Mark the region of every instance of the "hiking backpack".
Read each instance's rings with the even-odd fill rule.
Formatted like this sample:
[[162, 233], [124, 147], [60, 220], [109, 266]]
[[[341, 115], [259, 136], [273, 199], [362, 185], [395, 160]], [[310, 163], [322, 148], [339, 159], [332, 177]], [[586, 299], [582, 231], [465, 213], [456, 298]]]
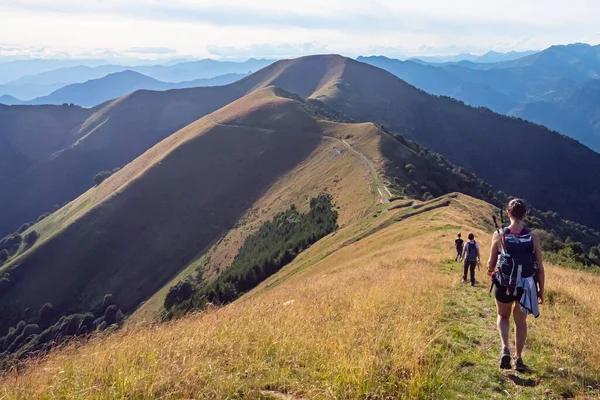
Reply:
[[478, 253], [477, 248], [477, 244], [474, 240], [472, 244], [469, 240], [467, 243], [466, 255], [466, 259], [470, 261], [477, 261], [477, 255]]
[[537, 271], [537, 266], [535, 262], [533, 237], [528, 229], [524, 229], [517, 233], [508, 228], [504, 228], [498, 231], [501, 238], [501, 253], [498, 259], [498, 269], [494, 276], [493, 284], [507, 288], [507, 292], [509, 291], [517, 293], [516, 287], [521, 278], [527, 278], [535, 275]]

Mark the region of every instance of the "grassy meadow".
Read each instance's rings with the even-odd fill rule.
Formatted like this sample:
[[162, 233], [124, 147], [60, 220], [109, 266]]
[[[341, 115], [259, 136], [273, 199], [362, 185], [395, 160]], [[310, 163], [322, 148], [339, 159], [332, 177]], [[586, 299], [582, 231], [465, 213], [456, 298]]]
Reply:
[[496, 366], [500, 346], [495, 327], [494, 301], [489, 296], [484, 266], [477, 276], [479, 288], [461, 284], [461, 266], [453, 262], [453, 241], [457, 232], [475, 232], [485, 259], [489, 246], [491, 206], [460, 194], [441, 207], [408, 207], [392, 211], [383, 210], [347, 226], [318, 242], [248, 295], [223, 308], [215, 308], [174, 321], [153, 325], [130, 325], [120, 331], [84, 342], [74, 342], [41, 358], [28, 360], [19, 371], [8, 372], [0, 378], [0, 399], [159, 399], [163, 398], [200, 399], [381, 399], [596, 398], [600, 376], [600, 276], [549, 265], [547, 269], [547, 300], [539, 320], [530, 320], [530, 336], [524, 357], [534, 370], [527, 374], [500, 371]]

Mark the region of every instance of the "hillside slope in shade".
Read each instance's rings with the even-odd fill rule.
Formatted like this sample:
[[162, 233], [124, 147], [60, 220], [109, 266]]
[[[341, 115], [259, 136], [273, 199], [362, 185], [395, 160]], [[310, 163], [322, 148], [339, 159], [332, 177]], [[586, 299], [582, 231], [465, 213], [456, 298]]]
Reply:
[[[283, 174], [305, 159], [321, 142], [320, 136], [302, 135], [295, 126], [316, 126], [313, 120], [291, 100], [276, 96], [272, 90], [266, 89], [227, 107], [217, 114], [221, 120], [259, 118], [256, 114], [286, 114], [287, 118], [272, 131], [250, 127], [242, 129], [234, 126], [216, 125], [210, 116], [201, 119], [164, 140], [107, 180], [64, 208], [63, 212], [48, 220], [58, 232], [53, 233], [15, 261], [10, 273], [15, 284], [0, 298], [3, 304], [13, 303], [35, 309], [48, 301], [63, 311], [74, 311], [93, 307], [107, 293], [113, 293], [124, 310], [131, 310], [157, 290], [200, 251], [229, 230], [252, 203]], [[254, 107], [246, 108], [245, 100]]]
[[545, 125], [554, 130], [558, 131], [576, 139], [589, 146], [595, 151], [600, 152], [600, 110], [598, 106], [600, 102], [600, 79], [595, 79], [555, 92], [541, 98], [537, 101], [523, 104], [512, 110], [511, 114], [531, 121]]
[[359, 57], [357, 60], [385, 69], [411, 84], [432, 94], [453, 97], [470, 105], [486, 107], [503, 114], [514, 115], [551, 128], [569, 136], [598, 151], [598, 135], [594, 132], [595, 122], [594, 115], [598, 104], [591, 92], [598, 81], [600, 68], [600, 46], [575, 44], [564, 46], [554, 46], [535, 54], [514, 61], [500, 62], [489, 64], [467, 62], [427, 65], [422, 63], [392, 59], [385, 57]]
[[[1, 181], [6, 182], [19, 175], [38, 163], [49, 158], [58, 151], [71, 144], [76, 137], [76, 131], [79, 126], [92, 112], [79, 107], [47, 106], [33, 108], [22, 106], [8, 106], [0, 105], [0, 171]], [[3, 232], [0, 222], [0, 236]], [[5, 186], [4, 190], [8, 190]]]

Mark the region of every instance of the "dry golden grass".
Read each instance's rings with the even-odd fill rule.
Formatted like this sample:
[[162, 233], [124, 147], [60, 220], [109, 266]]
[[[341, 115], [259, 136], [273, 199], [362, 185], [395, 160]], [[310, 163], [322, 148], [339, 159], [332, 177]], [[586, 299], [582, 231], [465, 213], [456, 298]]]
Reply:
[[598, 389], [598, 383], [600, 379], [600, 290], [600, 275], [553, 266], [547, 266], [547, 272], [548, 280], [547, 284], [548, 290], [546, 304], [542, 307], [543, 317], [533, 323], [532, 329], [536, 338], [535, 347], [550, 352], [556, 368], [563, 368], [564, 372], [580, 376], [583, 386], [591, 385]]
[[414, 288], [418, 293], [396, 290], [410, 280], [411, 271], [391, 264], [380, 264], [332, 275], [294, 287], [281, 287], [268, 297], [241, 305], [236, 305], [148, 329], [123, 331], [105, 339], [98, 339], [79, 349], [72, 347], [57, 353], [47, 363], [29, 369], [26, 375], [12, 382], [10, 397], [25, 398], [53, 397], [76, 398], [195, 398], [258, 397], [260, 390], [288, 391], [309, 398], [357, 398], [364, 394], [406, 395], [419, 392], [431, 366], [423, 358], [428, 348], [422, 341], [434, 339], [433, 322], [443, 308], [443, 292], [435, 290], [445, 282], [437, 276], [422, 280]]
[[[260, 390], [289, 392], [305, 398], [356, 398], [364, 395], [385, 397], [414, 396], [429, 390], [430, 374], [435, 369], [428, 351], [438, 332], [435, 322], [440, 318], [451, 280], [436, 267], [440, 254], [418, 255], [421, 241], [428, 240], [419, 234], [401, 243], [397, 242], [398, 233], [382, 232], [344, 248], [273, 289], [218, 310], [210, 311], [177, 321], [148, 328], [133, 327], [104, 338], [98, 338], [81, 347], [71, 346], [52, 354], [47, 361], [34, 363], [21, 374], [6, 377], [0, 390], [9, 398], [191, 398], [261, 397]], [[414, 279], [416, 269], [420, 270], [418, 279]]]
[[[0, 399], [59, 398], [97, 399], [104, 398], [270, 398], [283, 392], [297, 399], [488, 398], [540, 398], [597, 396], [597, 373], [600, 369], [600, 297], [595, 289], [600, 282], [600, 276], [548, 266], [548, 302], [542, 309], [542, 317], [533, 323], [525, 355], [535, 369], [534, 376], [517, 378], [499, 372], [496, 363], [498, 340], [494, 325], [493, 300], [487, 297], [487, 287], [473, 288], [459, 284], [460, 267], [448, 261], [452, 254], [452, 240], [457, 230], [476, 232], [486, 258], [489, 239], [487, 225], [492, 206], [461, 195], [448, 206], [428, 211], [388, 226], [350, 245], [343, 244], [386, 220], [411, 212], [411, 208], [388, 212], [384, 216], [354, 223], [323, 239], [250, 294], [224, 308], [209, 310], [180, 320], [153, 326], [132, 326], [108, 336], [96, 338], [82, 345], [73, 344], [52, 353], [46, 359], [30, 361], [20, 373], [10, 373], [0, 379]], [[483, 272], [476, 277], [484, 283]]]

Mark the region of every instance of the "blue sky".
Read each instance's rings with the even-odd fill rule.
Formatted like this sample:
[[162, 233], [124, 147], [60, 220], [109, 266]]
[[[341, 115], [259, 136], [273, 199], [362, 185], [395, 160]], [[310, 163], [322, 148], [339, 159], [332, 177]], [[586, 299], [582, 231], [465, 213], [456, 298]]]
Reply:
[[480, 53], [490, 50], [498, 51], [540, 49], [556, 44], [583, 42], [600, 43], [600, 0], [459, 0], [410, 0], [341, 1], [321, 0], [286, 1], [260, 0], [201, 1], [183, 0], [104, 0], [100, 1], [62, 0], [0, 0], [0, 55], [100, 57], [116, 53], [145, 58], [176, 57], [286, 57], [319, 53], [339, 53], [350, 56], [380, 54], [397, 57], [424, 55], [445, 55], [463, 52]]

